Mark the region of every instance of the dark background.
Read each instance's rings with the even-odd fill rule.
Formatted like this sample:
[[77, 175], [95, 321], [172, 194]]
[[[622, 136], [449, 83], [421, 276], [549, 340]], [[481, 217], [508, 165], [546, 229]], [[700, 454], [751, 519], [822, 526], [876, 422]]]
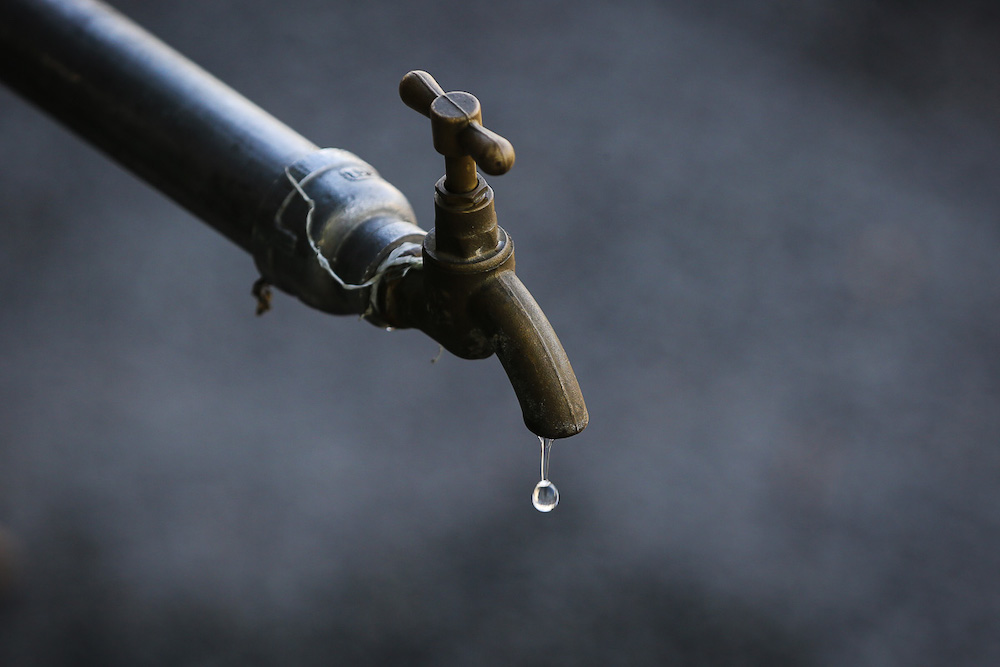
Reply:
[[117, 3], [126, 13], [313, 141], [355, 151], [407, 194], [426, 228], [442, 163], [431, 147], [429, 123], [397, 101], [396, 82], [408, 69], [427, 68], [446, 87], [478, 94], [489, 126], [512, 140], [519, 160], [510, 174], [493, 179], [501, 223], [517, 241], [519, 273], [558, 330], [588, 399], [592, 424], [584, 434], [555, 445], [551, 468], [563, 502], [550, 516], [530, 508], [538, 450], [497, 361], [430, 363], [438, 346], [415, 331], [386, 333], [354, 319], [324, 316], [283, 295], [260, 320], [248, 291], [256, 276], [250, 257], [4, 89], [0, 91], [0, 554], [0, 665], [533, 665], [985, 665], [1000, 662], [1000, 167], [1000, 21], [990, 2], [856, 2], [568, 3], [130, 0]]

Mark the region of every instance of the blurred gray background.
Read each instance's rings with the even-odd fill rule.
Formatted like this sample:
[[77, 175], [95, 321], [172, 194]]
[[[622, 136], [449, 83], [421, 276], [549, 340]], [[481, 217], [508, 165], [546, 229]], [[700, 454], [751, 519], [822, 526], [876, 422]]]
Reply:
[[425, 228], [432, 223], [432, 187], [444, 167], [431, 146], [428, 122], [397, 101], [396, 83], [408, 69], [427, 68], [448, 89], [472, 90], [482, 100], [487, 123], [517, 147], [517, 166], [493, 182], [501, 222], [518, 244], [518, 271], [559, 331], [589, 402], [591, 427], [554, 447], [551, 473], [563, 500], [550, 516], [531, 509], [539, 452], [497, 360], [431, 362], [438, 346], [423, 335], [320, 314], [281, 294], [266, 317], [253, 316], [253, 262], [240, 250], [6, 90], [0, 90], [0, 553], [0, 665], [985, 665], [1000, 662], [1000, 124], [1000, 15], [990, 2], [644, 2], [596, 3], [121, 0], [121, 10], [316, 143], [356, 151], [408, 196]]

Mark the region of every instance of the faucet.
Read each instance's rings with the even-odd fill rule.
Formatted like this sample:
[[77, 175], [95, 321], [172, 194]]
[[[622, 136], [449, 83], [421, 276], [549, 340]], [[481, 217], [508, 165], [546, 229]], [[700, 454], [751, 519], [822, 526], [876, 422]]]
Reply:
[[509, 141], [483, 126], [480, 101], [468, 92], [445, 92], [429, 73], [418, 70], [405, 74], [398, 89], [404, 104], [430, 118], [434, 148], [445, 157], [445, 175], [435, 183], [435, 227], [422, 242], [423, 271], [408, 272], [388, 288], [381, 306], [391, 327], [418, 327], [456, 356], [467, 359], [486, 358], [496, 353], [516, 393], [527, 429], [544, 438], [565, 438], [581, 432], [588, 424], [588, 414], [579, 385], [564, 349], [540, 307], [515, 274], [514, 247], [509, 235], [497, 223], [493, 190], [477, 171], [477, 166], [490, 175], [503, 175], [514, 165], [515, 153]]
[[334, 314], [359, 314], [378, 326], [420, 329], [461, 359], [498, 356], [519, 399], [527, 428], [543, 438], [565, 438], [585, 429], [588, 415], [580, 389], [565, 352], [545, 316], [515, 274], [513, 242], [497, 224], [493, 191], [476, 169], [498, 176], [512, 167], [515, 153], [509, 142], [484, 127], [479, 101], [470, 93], [444, 92], [427, 72], [407, 73], [399, 87], [404, 102], [430, 118], [435, 149], [445, 157], [446, 174], [435, 187], [435, 227], [429, 234], [420, 228], [405, 196], [356, 155], [336, 148], [321, 149], [98, 0], [4, 0], [0, 5], [0, 79], [196, 215], [252, 255], [261, 277], [253, 289], [264, 311], [268, 287], [276, 286], [315, 308]]

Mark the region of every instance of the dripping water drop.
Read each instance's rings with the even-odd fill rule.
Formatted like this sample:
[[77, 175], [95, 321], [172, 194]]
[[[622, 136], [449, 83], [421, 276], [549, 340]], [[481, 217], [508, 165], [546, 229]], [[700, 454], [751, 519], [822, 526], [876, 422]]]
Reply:
[[539, 511], [545, 513], [552, 511], [558, 503], [559, 499], [559, 494], [557, 488], [548, 480], [541, 480], [535, 487], [532, 494], [532, 502], [535, 508]]
[[559, 502], [559, 493], [557, 488], [548, 478], [550, 453], [553, 440], [539, 436], [541, 447], [541, 479], [534, 489], [532, 496], [532, 503], [538, 511], [547, 513], [553, 510]]

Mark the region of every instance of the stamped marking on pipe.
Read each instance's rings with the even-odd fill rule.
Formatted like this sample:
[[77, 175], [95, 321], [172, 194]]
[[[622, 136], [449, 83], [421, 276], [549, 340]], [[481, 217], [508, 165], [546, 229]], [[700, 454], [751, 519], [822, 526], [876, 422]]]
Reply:
[[358, 181], [367, 179], [375, 176], [375, 172], [371, 169], [359, 166], [351, 166], [343, 168], [339, 171], [340, 175], [344, 178], [351, 181]]

